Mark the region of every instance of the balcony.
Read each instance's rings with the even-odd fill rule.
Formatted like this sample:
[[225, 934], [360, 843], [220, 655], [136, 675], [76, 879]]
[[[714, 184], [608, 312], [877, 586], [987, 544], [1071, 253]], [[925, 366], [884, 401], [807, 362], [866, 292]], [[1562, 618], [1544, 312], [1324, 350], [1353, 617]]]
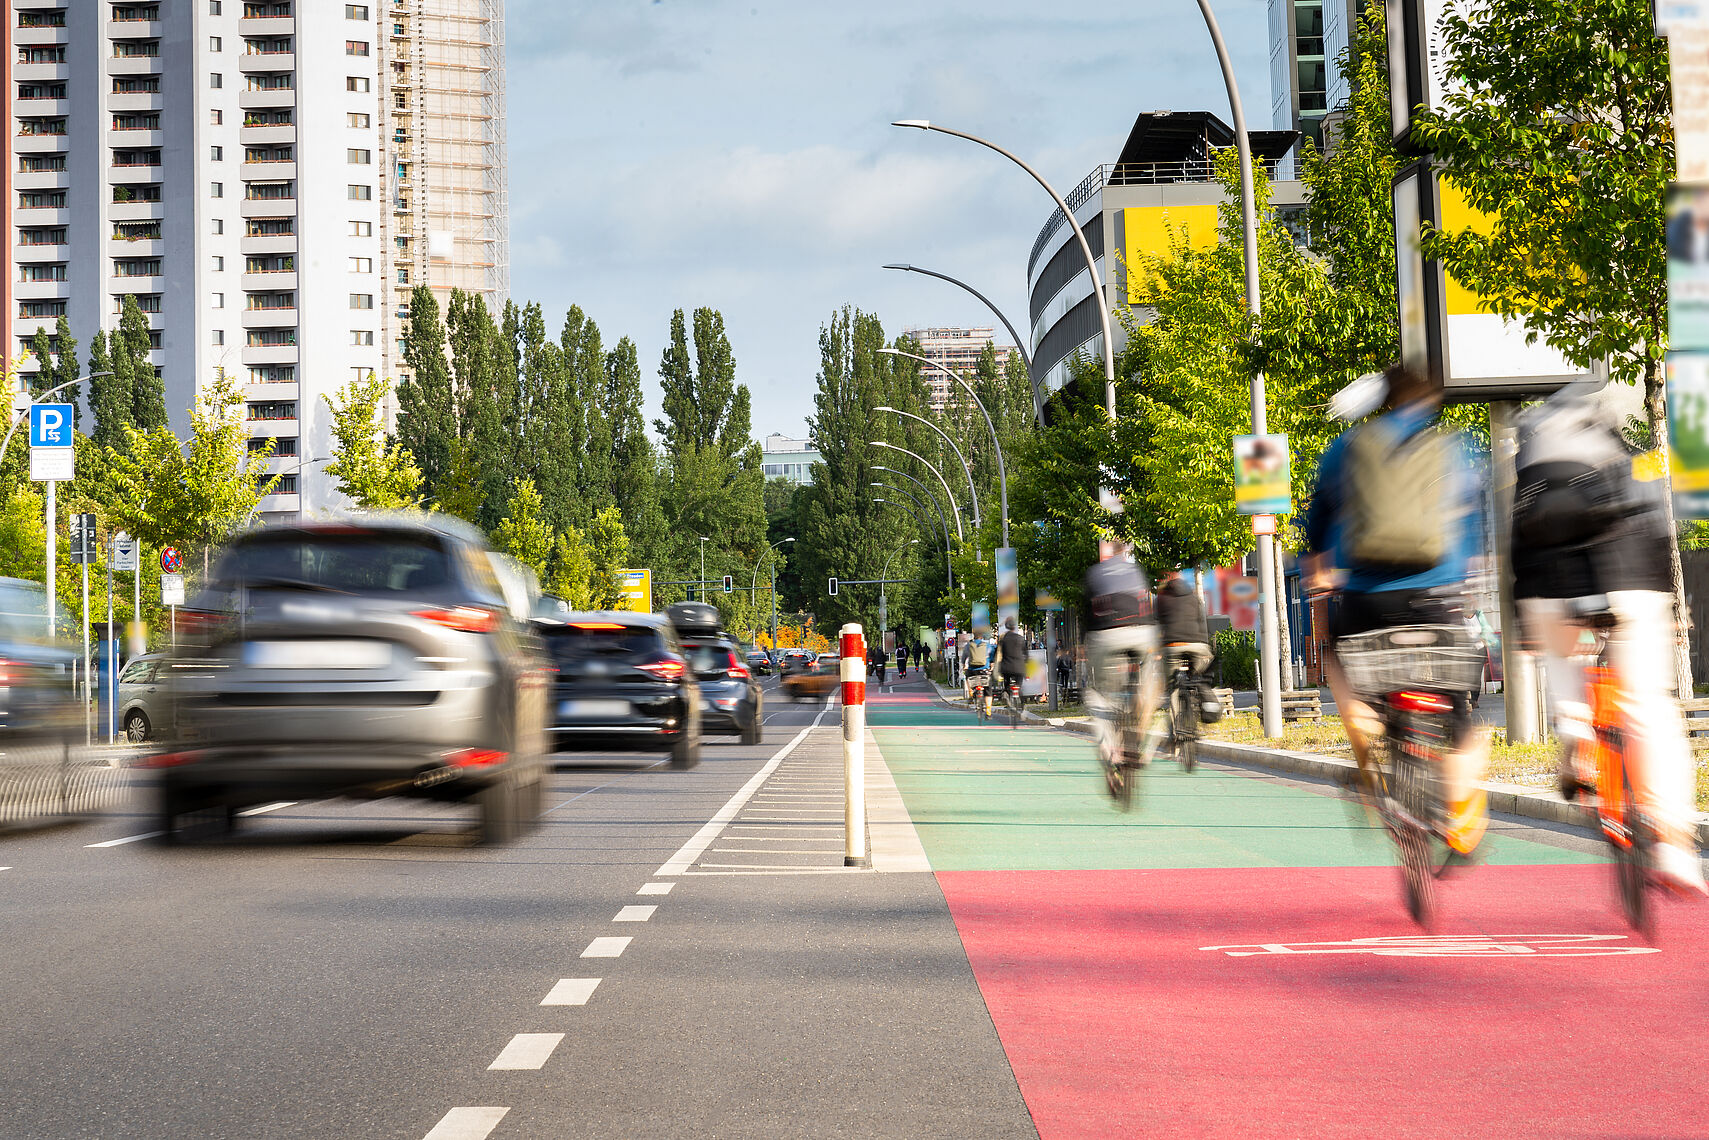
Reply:
[[159, 40], [165, 37], [165, 24], [157, 20], [109, 20], [106, 25], [107, 37], [112, 40], [149, 39]]
[[294, 271], [271, 271], [273, 272], [251, 273], [246, 272], [241, 275], [240, 287], [248, 291], [263, 291], [267, 292], [294, 291], [298, 286], [298, 274]]
[[41, 27], [37, 28], [13, 27], [10, 39], [15, 46], [36, 46], [55, 45], [69, 42], [70, 28]]
[[[284, 434], [293, 435], [298, 433], [298, 419], [294, 417], [282, 419], [246, 419], [249, 437], [265, 437]], [[268, 390], [284, 386], [264, 385], [258, 387]]]
[[137, 221], [163, 218], [165, 211], [163, 202], [133, 201], [127, 202], [112, 202], [107, 205], [107, 214], [110, 221]]
[[240, 36], [257, 38], [273, 36], [285, 36], [294, 34], [296, 27], [294, 17], [241, 17], [238, 23]]
[[69, 63], [34, 63], [21, 62], [13, 64], [12, 76], [14, 80], [21, 83], [34, 82], [64, 82], [69, 80], [71, 73]]
[[298, 248], [296, 235], [292, 234], [244, 236], [240, 240], [240, 252], [245, 256], [252, 256], [278, 254], [295, 254]]
[[158, 92], [130, 92], [128, 93], [108, 93], [107, 98], [107, 108], [110, 112], [121, 113], [146, 113], [163, 111], [165, 104], [162, 94]]
[[161, 238], [145, 238], [129, 239], [109, 235], [106, 253], [111, 257], [124, 258], [161, 257], [165, 255], [165, 244]]
[[239, 107], [243, 109], [270, 109], [296, 106], [296, 93], [294, 89], [284, 89], [255, 91], [245, 90], [239, 93]]
[[70, 295], [70, 281], [17, 281], [12, 284], [12, 294], [18, 301], [33, 300], [67, 299]]
[[23, 116], [63, 117], [69, 115], [71, 110], [71, 101], [67, 98], [17, 98], [12, 105], [16, 115]]
[[68, 171], [56, 171], [18, 172], [13, 175], [14, 189], [21, 191], [33, 191], [69, 189], [70, 183]]
[[272, 161], [254, 162], [246, 161], [241, 164], [241, 177], [247, 181], [279, 181], [294, 180], [296, 176], [296, 165], [294, 161]]
[[69, 146], [69, 134], [17, 134], [14, 139], [13, 149], [15, 153], [24, 154], [58, 153], [67, 150]]
[[237, 57], [239, 71], [245, 74], [265, 74], [295, 71], [295, 52], [245, 52]]
[[20, 263], [53, 262], [68, 262], [72, 260], [70, 251], [71, 247], [67, 244], [20, 244], [14, 247], [14, 260]]
[[159, 164], [142, 165], [144, 164], [126, 165], [115, 163], [110, 168], [112, 181], [116, 183], [145, 185], [150, 184], [158, 184], [164, 181], [164, 167]]
[[163, 130], [139, 128], [110, 128], [106, 137], [106, 142], [115, 149], [152, 149], [166, 146], [166, 135]]
[[134, 56], [118, 57], [106, 58], [105, 74], [109, 76], [141, 76], [159, 74], [163, 71], [161, 58], [157, 56]]
[[68, 225], [71, 219], [71, 210], [67, 207], [20, 207], [13, 212], [12, 220], [17, 224], [23, 226], [45, 226]]
[[298, 323], [298, 310], [294, 308], [282, 309], [246, 309], [242, 311], [242, 328], [249, 329], [284, 328], [296, 327]]
[[[241, 350], [241, 363], [246, 366], [297, 364], [299, 360], [299, 348], [295, 345], [267, 346], [246, 346]], [[264, 389], [269, 395], [250, 395], [248, 399], [294, 399], [296, 384], [271, 384], [249, 385], [250, 390]], [[277, 390], [291, 388], [288, 394]]]
[[276, 494], [261, 496], [257, 510], [263, 514], [285, 514], [296, 515], [301, 513], [301, 496], [297, 494]]
[[[274, 383], [251, 383], [245, 382], [242, 387], [245, 400], [251, 402], [273, 402], [299, 399], [299, 386], [296, 382]], [[277, 457], [294, 463], [296, 457]], [[271, 350], [245, 349], [245, 353]], [[279, 421], [248, 421], [267, 423]], [[273, 434], [268, 431], [260, 434]]]
[[258, 126], [240, 125], [239, 142], [245, 146], [289, 145], [296, 143], [296, 127], [292, 124], [267, 124]]
[[298, 212], [296, 198], [244, 199], [241, 204], [240, 216], [244, 218], [277, 217], [296, 217]]
[[167, 278], [163, 275], [153, 276], [118, 276], [107, 273], [102, 275], [111, 283], [109, 291], [115, 294], [134, 294], [161, 293], [165, 291]]

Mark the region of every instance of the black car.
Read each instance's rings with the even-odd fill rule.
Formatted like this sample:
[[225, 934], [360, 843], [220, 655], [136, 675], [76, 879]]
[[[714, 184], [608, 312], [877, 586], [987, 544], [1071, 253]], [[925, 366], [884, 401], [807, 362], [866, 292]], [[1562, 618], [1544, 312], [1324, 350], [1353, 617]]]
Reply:
[[763, 737], [763, 700], [759, 682], [750, 669], [741, 662], [739, 645], [720, 628], [720, 616], [714, 607], [702, 602], [681, 602], [668, 607], [667, 614], [677, 634], [700, 691], [700, 709], [704, 730], [740, 735], [743, 744], [760, 744]]
[[687, 769], [698, 763], [701, 731], [700, 694], [696, 679], [670, 622], [662, 615], [631, 612], [574, 612], [561, 604], [536, 610], [536, 622], [558, 671], [553, 691], [550, 734], [554, 751], [633, 750], [669, 752], [673, 767]]

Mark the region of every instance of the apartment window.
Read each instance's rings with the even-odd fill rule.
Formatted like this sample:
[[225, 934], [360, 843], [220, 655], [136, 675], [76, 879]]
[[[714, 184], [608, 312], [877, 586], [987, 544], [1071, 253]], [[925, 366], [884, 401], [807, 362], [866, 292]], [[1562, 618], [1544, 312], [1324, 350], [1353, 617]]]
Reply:
[[225, 267], [224, 261], [224, 257], [215, 255], [212, 259], [212, 267], [214, 272], [223, 272]]
[[125, 222], [115, 223], [112, 237], [116, 240], [132, 241], [143, 240], [158, 240], [161, 236], [161, 223], [157, 221]]
[[279, 0], [279, 2], [246, 2], [242, 13], [244, 18], [284, 18], [292, 15], [291, 4], [285, 0]]
[[349, 40], [344, 43], [347, 56], [360, 57], [368, 57], [370, 53], [370, 45], [368, 41]]
[[410, 274], [408, 268], [400, 268], [397, 272], [397, 283], [407, 285], [410, 281]]
[[111, 263], [114, 277], [160, 276], [162, 263], [160, 259], [116, 259]]
[[18, 28], [53, 28], [65, 26], [65, 10], [51, 10], [49, 11], [21, 11], [18, 15]]
[[136, 202], [159, 202], [161, 198], [159, 184], [117, 185], [112, 190], [112, 201], [117, 204]]
[[373, 294], [349, 294], [349, 308], [353, 310], [368, 310], [373, 308]]
[[371, 164], [372, 160], [371, 151], [366, 149], [347, 149], [347, 164]]
[[212, 228], [211, 232], [215, 235], [220, 235], [224, 233], [224, 219], [216, 218], [212, 220]]
[[159, 40], [121, 40], [114, 42], [114, 56], [119, 58], [140, 57], [157, 57], [159, 53]]
[[209, 0], [209, 14], [217, 16], [222, 14], [222, 0]]
[[[294, 474], [284, 474], [278, 476], [271, 489], [270, 493], [275, 495], [294, 494], [298, 493], [298, 476]], [[264, 482], [270, 477], [262, 473], [257, 482]]]
[[[247, 405], [247, 419], [252, 420], [268, 420], [295, 419], [297, 415], [296, 401], [252, 402]], [[255, 380], [255, 373], [265, 369], [251, 368], [251, 382], [270, 382]], [[294, 368], [292, 372], [294, 378]]]
[[156, 131], [160, 129], [160, 115], [156, 113], [147, 114], [115, 114], [112, 119], [112, 129], [116, 131], [144, 130], [149, 131]]
[[66, 207], [67, 192], [63, 190], [54, 191], [30, 191], [20, 192], [18, 203], [20, 209], [50, 208], [59, 209]]
[[291, 199], [295, 197], [294, 182], [253, 183], [246, 184], [246, 197], [250, 200], [270, 200]]
[[264, 451], [271, 442], [274, 446], [272, 454], [276, 457], [293, 457], [297, 455], [297, 449], [298, 441], [297, 437], [251, 437], [248, 441], [248, 449], [252, 452]]
[[263, 39], [255, 38], [245, 39], [246, 54], [255, 55], [266, 55], [289, 54], [294, 50], [293, 38], [288, 37], [277, 37]]
[[209, 87], [212, 89], [223, 89], [223, 74], [218, 72], [211, 72], [209, 76]]
[[223, 49], [223, 44], [222, 37], [216, 36], [211, 36], [209, 48], [210, 52], [221, 52]]
[[294, 121], [294, 108], [289, 108], [248, 112], [245, 116], [242, 125], [246, 127], [273, 125], [292, 125]]
[[347, 125], [352, 128], [361, 129], [368, 129], [371, 125], [371, 118], [369, 114], [365, 113], [347, 113]]
[[210, 147], [210, 161], [223, 161], [223, 146], [214, 145]]
[[61, 245], [66, 243], [67, 231], [64, 227], [58, 228], [37, 228], [23, 229], [19, 231], [19, 246], [36, 246]]
[[48, 301], [24, 301], [20, 302], [18, 314], [20, 318], [54, 318], [66, 315], [66, 302], [62, 300], [50, 300]]
[[[249, 367], [249, 384], [294, 383], [296, 380], [295, 365], [259, 365]], [[282, 418], [295, 418], [295, 403], [285, 404], [292, 410]]]
[[160, 151], [150, 150], [114, 150], [113, 155], [113, 165], [119, 167], [160, 166]]
[[294, 89], [294, 72], [282, 72], [273, 74], [252, 74], [247, 77], [247, 89], [251, 91], [280, 90]]
[[354, 346], [371, 346], [374, 342], [374, 333], [370, 330], [351, 330], [350, 337], [350, 343]]
[[66, 99], [66, 84], [59, 84], [19, 84], [17, 90], [17, 98], [21, 100], [44, 99]]
[[350, 223], [350, 236], [365, 237], [372, 235], [372, 221], [352, 220]]
[[223, 110], [215, 108], [210, 110], [210, 125], [219, 126], [223, 124]]
[[160, 76], [129, 77], [121, 76], [114, 78], [112, 90], [114, 94], [160, 93]]
[[294, 272], [294, 257], [290, 255], [259, 255], [246, 258], [245, 273], [263, 273]]
[[296, 330], [293, 328], [279, 329], [249, 330], [246, 339], [246, 347], [291, 347], [296, 345]]
[[372, 186], [351, 184], [347, 188], [347, 199], [366, 201], [372, 199]]
[[65, 63], [65, 46], [43, 46], [41, 47], [19, 47], [17, 62], [22, 63]]
[[18, 134], [22, 136], [43, 136], [66, 135], [66, 120], [62, 118], [39, 119], [20, 119]]
[[353, 257], [348, 259], [350, 273], [372, 273], [372, 259], [363, 257]]
[[371, 81], [369, 77], [357, 76], [351, 76], [346, 79], [348, 92], [365, 93], [371, 91]]
[[280, 146], [276, 147], [246, 147], [244, 161], [248, 163], [287, 162], [294, 160], [294, 146]]
[[223, 309], [225, 296], [223, 292], [216, 292], [211, 295], [210, 307], [216, 309]]
[[294, 234], [294, 219], [288, 218], [276, 218], [272, 219], [250, 219], [247, 224], [247, 236], [281, 236]]
[[66, 169], [66, 155], [28, 155], [20, 156], [19, 163], [19, 171], [23, 173], [62, 172]]
[[223, 330], [213, 330], [211, 333], [211, 345], [216, 346], [223, 346], [225, 343], [225, 334]]
[[350, 20], [366, 21], [369, 17], [369, 6], [365, 4], [345, 4], [346, 18]]
[[20, 266], [20, 281], [27, 282], [66, 281], [66, 266], [63, 262], [53, 264], [25, 264]]
[[295, 292], [279, 292], [277, 293], [249, 293], [247, 308], [251, 310], [284, 310], [295, 309]]
[[223, 198], [223, 182], [214, 181], [210, 183], [210, 198]]
[[407, 94], [399, 93], [394, 96], [394, 108], [408, 110], [408, 103]]
[[159, 19], [159, 4], [114, 4], [112, 10], [112, 18], [114, 22], [152, 21]]

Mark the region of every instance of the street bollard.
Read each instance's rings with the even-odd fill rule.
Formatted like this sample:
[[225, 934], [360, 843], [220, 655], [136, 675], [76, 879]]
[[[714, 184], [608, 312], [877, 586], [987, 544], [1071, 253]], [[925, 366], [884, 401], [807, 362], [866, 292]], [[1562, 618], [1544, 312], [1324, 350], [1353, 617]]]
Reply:
[[866, 834], [864, 743], [865, 725], [865, 672], [866, 648], [861, 624], [851, 623], [843, 626], [840, 634], [843, 747], [845, 787], [845, 867], [871, 867]]

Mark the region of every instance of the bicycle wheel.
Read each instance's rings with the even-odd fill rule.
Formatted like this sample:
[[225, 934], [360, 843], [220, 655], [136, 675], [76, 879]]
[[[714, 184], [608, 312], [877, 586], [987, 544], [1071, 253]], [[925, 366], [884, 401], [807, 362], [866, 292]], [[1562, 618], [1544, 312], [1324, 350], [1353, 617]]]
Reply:
[[1623, 787], [1625, 843], [1616, 842], [1610, 837], [1616, 883], [1623, 913], [1632, 928], [1648, 938], [1653, 933], [1653, 911], [1649, 896], [1653, 855], [1653, 830], [1647, 819], [1638, 812], [1633, 801], [1633, 790], [1622, 751], [1616, 759]]
[[1017, 687], [1007, 689], [1006, 698], [1010, 717], [1011, 729], [1017, 731], [1023, 716], [1022, 700]]
[[1197, 760], [1198, 714], [1195, 695], [1190, 689], [1177, 685], [1172, 689], [1170, 704], [1170, 727], [1176, 758], [1184, 772], [1189, 773], [1195, 771]]
[[1436, 913], [1436, 883], [1431, 822], [1435, 814], [1434, 790], [1430, 776], [1421, 760], [1402, 749], [1388, 748], [1387, 794], [1380, 799], [1384, 820], [1396, 844], [1409, 914], [1422, 928], [1429, 929], [1434, 925]]

